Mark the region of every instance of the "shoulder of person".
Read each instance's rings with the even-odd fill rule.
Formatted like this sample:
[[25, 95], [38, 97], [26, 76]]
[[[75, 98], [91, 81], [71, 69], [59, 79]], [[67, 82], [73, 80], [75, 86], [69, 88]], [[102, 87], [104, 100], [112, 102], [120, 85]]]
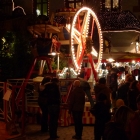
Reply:
[[52, 82], [47, 82], [49, 83], [45, 83], [44, 86], [47, 87], [51, 86], [52, 84]]

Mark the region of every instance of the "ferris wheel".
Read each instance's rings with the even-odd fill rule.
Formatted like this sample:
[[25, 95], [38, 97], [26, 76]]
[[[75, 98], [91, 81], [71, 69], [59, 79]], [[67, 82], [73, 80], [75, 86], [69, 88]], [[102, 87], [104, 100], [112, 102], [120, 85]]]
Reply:
[[[99, 21], [96, 15], [91, 9], [87, 7], [83, 7], [77, 11], [73, 19], [70, 29], [70, 43], [71, 55], [75, 71], [78, 73], [80, 71], [83, 59], [86, 54], [89, 58], [93, 73], [95, 76], [95, 71], [98, 71], [100, 63], [102, 59], [103, 44], [103, 40], [101, 28]], [[88, 49], [87, 42], [87, 38], [91, 38], [90, 39], [92, 43], [90, 50], [92, 51], [88, 52], [87, 49]], [[96, 37], [96, 42], [99, 41], [97, 42], [99, 43], [94, 43], [95, 39]], [[96, 64], [94, 63], [94, 59], [96, 60]], [[95, 33], [96, 31], [96, 35]], [[97, 44], [99, 45], [96, 45]]]

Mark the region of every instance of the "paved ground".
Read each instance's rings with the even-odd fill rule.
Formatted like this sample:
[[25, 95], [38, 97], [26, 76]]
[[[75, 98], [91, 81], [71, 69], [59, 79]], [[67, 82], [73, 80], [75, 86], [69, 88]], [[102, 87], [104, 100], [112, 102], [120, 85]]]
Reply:
[[[39, 130], [40, 130], [40, 126], [38, 125], [28, 125], [26, 128], [26, 140], [47, 140], [49, 137], [49, 133], [47, 133], [41, 134]], [[59, 127], [58, 130], [58, 136], [59, 136], [61, 137], [57, 140], [72, 140], [72, 136], [75, 134], [74, 131], [74, 126], [70, 126], [66, 127]], [[84, 126], [83, 131], [82, 140], [92, 140], [94, 139], [93, 132], [94, 126]]]

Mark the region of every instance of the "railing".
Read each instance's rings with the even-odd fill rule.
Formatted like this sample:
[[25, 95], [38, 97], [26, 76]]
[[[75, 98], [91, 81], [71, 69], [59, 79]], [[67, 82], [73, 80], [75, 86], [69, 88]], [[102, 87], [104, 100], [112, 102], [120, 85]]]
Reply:
[[[3, 83], [2, 81], [1, 85], [2, 84], [0, 87], [2, 93], [3, 90], [3, 95], [6, 95], [8, 91], [11, 91], [7, 94], [10, 94], [9, 98], [5, 97], [8, 99], [4, 100], [3, 99], [3, 104], [4, 104], [2, 109], [0, 109], [1, 114], [2, 112], [3, 117], [6, 122], [11, 121], [16, 122], [16, 118], [17, 116], [16, 112], [20, 110], [21, 114], [21, 119], [22, 127], [21, 134], [24, 134], [25, 130], [25, 114], [28, 103], [31, 104], [36, 103], [35, 100], [36, 96], [34, 95], [35, 91], [35, 85], [32, 80], [29, 79], [27, 82], [26, 87], [24, 87], [24, 82], [26, 82], [26, 79], [8, 79], [7, 82]], [[21, 99], [20, 100], [19, 104], [16, 104], [16, 100], [20, 92], [24, 93], [21, 95], [23, 95]]]

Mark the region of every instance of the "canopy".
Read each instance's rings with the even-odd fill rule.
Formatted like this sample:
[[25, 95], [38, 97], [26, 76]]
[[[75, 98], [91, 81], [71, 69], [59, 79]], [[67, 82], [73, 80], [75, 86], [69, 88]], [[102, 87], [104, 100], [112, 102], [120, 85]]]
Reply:
[[40, 24], [35, 24], [37, 25], [28, 26], [28, 30], [32, 33], [30, 34], [34, 34], [41, 35], [41, 34], [46, 32], [47, 33], [59, 33], [60, 31], [61, 30], [57, 27], [52, 25]]

